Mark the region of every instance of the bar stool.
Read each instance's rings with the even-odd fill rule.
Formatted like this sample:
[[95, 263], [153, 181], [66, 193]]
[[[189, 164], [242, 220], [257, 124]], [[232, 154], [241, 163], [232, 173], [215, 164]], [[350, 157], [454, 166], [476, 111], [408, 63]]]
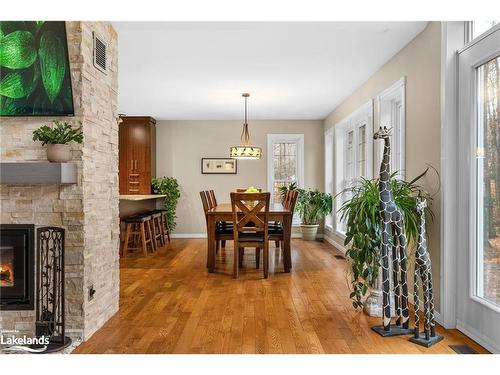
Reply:
[[162, 236], [165, 245], [165, 235], [167, 238], [169, 243], [170, 241], [170, 233], [168, 227], [168, 221], [166, 213], [166, 209], [156, 209], [149, 212], [154, 213], [160, 213], [161, 215], [160, 219], [161, 225], [161, 230], [160, 232]]
[[[143, 215], [136, 215], [128, 217], [125, 220], [126, 230], [124, 247], [122, 252], [125, 257], [129, 250], [134, 250], [139, 249], [143, 251], [144, 257], [148, 255], [147, 245], [149, 245], [152, 252], [155, 252], [155, 246], [150, 224], [151, 220], [151, 215]], [[130, 247], [129, 243], [131, 239], [134, 247]], [[140, 240], [140, 246], [136, 246]]]
[[155, 246], [158, 247], [158, 241], [160, 245], [160, 247], [164, 246], [166, 242], [165, 237], [163, 225], [163, 216], [162, 212], [158, 212], [152, 211], [150, 212], [151, 216], [151, 227], [152, 225], [153, 238]]

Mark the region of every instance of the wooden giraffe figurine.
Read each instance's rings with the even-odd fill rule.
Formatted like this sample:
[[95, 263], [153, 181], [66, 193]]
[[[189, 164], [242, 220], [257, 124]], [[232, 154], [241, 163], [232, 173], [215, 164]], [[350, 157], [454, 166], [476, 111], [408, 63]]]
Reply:
[[[383, 302], [383, 326], [372, 327], [376, 332], [383, 336], [391, 336], [408, 334], [414, 332], [409, 327], [408, 293], [407, 276], [406, 237], [404, 230], [403, 216], [395, 203], [390, 183], [391, 172], [390, 167], [390, 129], [380, 127], [378, 132], [374, 133], [374, 139], [384, 139], [383, 159], [380, 167], [379, 188], [380, 199], [379, 204], [379, 212], [381, 219], [381, 241], [382, 282]], [[394, 304], [396, 312], [396, 325], [391, 328], [390, 278], [389, 249], [392, 237], [392, 263], [394, 294]]]
[[[433, 287], [430, 256], [427, 250], [425, 210], [427, 206], [427, 200], [418, 196], [416, 203], [416, 208], [420, 218], [419, 225], [417, 249], [415, 257], [414, 292], [415, 320], [415, 327], [414, 336], [409, 340], [423, 346], [429, 347], [442, 340], [443, 336], [436, 336], [435, 329], [434, 304], [433, 297]], [[419, 328], [420, 319], [419, 318], [419, 279], [422, 284], [424, 303], [424, 337], [422, 337]]]

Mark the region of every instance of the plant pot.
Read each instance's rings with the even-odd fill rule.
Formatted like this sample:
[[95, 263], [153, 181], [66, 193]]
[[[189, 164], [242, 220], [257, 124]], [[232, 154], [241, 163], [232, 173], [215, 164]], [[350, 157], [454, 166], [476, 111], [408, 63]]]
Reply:
[[301, 226], [302, 238], [305, 240], [316, 240], [317, 231], [318, 231], [319, 224], [313, 225], [308, 225], [302, 224]]
[[47, 157], [48, 161], [53, 162], [67, 162], [72, 159], [71, 158], [71, 150], [70, 145], [66, 144], [48, 144], [47, 147]]

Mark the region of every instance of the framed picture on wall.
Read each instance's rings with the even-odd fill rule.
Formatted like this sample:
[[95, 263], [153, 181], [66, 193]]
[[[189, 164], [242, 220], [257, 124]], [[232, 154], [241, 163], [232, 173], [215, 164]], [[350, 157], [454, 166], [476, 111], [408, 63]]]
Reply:
[[230, 158], [201, 158], [201, 174], [237, 174], [237, 160]]
[[53, 116], [74, 115], [70, 64], [66, 31], [66, 25], [64, 21], [1, 21], [0, 32], [2, 48], [0, 58], [1, 71], [0, 76], [0, 116]]

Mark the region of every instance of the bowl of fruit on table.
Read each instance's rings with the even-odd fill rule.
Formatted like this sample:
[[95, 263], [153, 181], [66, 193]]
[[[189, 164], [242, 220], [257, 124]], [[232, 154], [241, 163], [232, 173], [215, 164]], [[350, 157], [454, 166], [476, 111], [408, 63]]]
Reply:
[[[261, 192], [261, 190], [256, 188], [252, 186], [249, 186], [245, 191], [245, 193], [257, 193]], [[245, 201], [246, 205], [250, 208], [254, 207], [256, 202], [257, 201]]]

